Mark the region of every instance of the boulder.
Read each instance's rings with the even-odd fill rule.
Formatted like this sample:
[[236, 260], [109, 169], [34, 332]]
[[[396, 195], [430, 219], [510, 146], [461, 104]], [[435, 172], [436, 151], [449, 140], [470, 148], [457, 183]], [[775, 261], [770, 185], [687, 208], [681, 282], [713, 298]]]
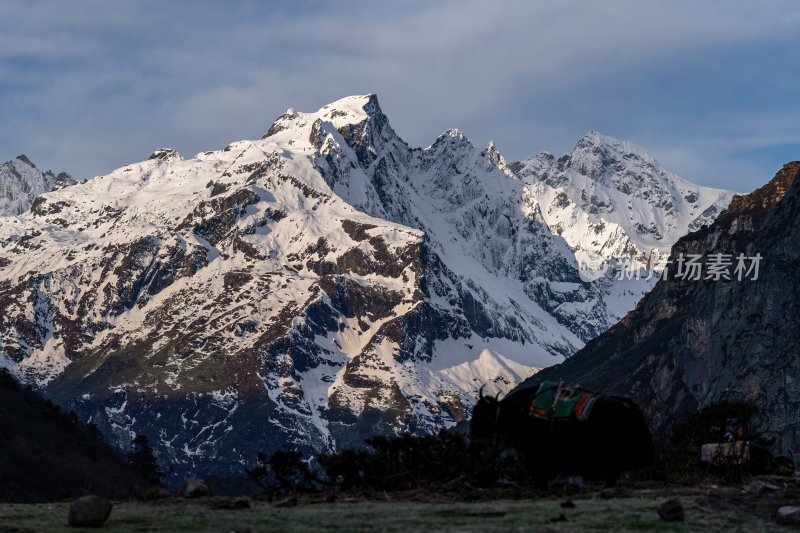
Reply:
[[83, 527], [99, 527], [103, 525], [108, 518], [110, 514], [112, 506], [111, 502], [105, 498], [94, 495], [89, 495], [78, 498], [70, 505], [69, 510], [68, 522], [70, 526]]
[[759, 480], [754, 480], [747, 485], [746, 489], [748, 493], [759, 495], [763, 494], [767, 492], [772, 492], [780, 490], [779, 486], [772, 484]]
[[657, 510], [660, 518], [666, 521], [683, 521], [685, 517], [684, 511], [681, 502], [678, 498], [673, 498], [658, 506]]
[[177, 495], [188, 498], [193, 498], [207, 496], [211, 496], [211, 490], [204, 480], [193, 478], [189, 478], [184, 481], [177, 490]]
[[794, 506], [783, 506], [778, 509], [777, 513], [776, 520], [779, 524], [788, 525], [796, 525], [800, 524], [800, 507]]

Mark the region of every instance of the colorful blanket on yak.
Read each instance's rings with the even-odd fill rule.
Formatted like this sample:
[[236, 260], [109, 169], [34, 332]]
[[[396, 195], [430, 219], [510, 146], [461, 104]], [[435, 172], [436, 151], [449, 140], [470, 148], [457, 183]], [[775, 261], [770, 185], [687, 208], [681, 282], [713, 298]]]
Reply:
[[575, 387], [569, 387], [563, 384], [545, 380], [538, 388], [534, 398], [530, 405], [529, 412], [532, 416], [549, 420], [578, 420], [583, 421], [588, 420], [592, 407], [598, 398], [597, 394]]

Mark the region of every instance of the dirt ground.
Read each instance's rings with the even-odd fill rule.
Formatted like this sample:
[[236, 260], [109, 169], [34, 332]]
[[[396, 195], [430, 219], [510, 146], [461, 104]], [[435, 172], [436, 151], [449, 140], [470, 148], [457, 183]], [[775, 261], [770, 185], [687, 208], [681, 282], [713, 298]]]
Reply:
[[[336, 531], [347, 532], [447, 532], [608, 531], [797, 531], [798, 527], [779, 525], [775, 519], [777, 509], [784, 505], [800, 506], [800, 479], [771, 477], [754, 479], [744, 486], [656, 487], [652, 486], [624, 487], [610, 492], [592, 488], [557, 487], [548, 494], [516, 494], [513, 487], [500, 490], [461, 492], [447, 494], [418, 491], [399, 493], [364, 494], [360, 493], [303, 495], [268, 501], [261, 499], [215, 497], [195, 500], [169, 499], [152, 502], [116, 502], [110, 517], [101, 531], [118, 532], [166, 531], [251, 532], [271, 531], [302, 532]], [[83, 530], [67, 526], [68, 502], [45, 504], [0, 504], [0, 532], [78, 532]], [[659, 505], [677, 496], [686, 515], [683, 521], [663, 521], [656, 510]]]

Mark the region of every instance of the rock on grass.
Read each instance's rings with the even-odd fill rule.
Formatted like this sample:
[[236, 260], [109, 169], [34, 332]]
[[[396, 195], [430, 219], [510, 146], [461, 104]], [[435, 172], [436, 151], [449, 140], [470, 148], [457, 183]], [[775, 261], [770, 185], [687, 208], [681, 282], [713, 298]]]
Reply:
[[777, 514], [776, 520], [779, 524], [788, 525], [796, 525], [800, 524], [800, 507], [794, 506], [783, 506], [778, 509]]
[[680, 499], [676, 498], [672, 498], [658, 506], [657, 510], [660, 518], [666, 521], [683, 521], [685, 518], [685, 514]]
[[68, 522], [70, 526], [83, 527], [99, 527], [103, 525], [110, 515], [112, 505], [110, 501], [102, 497], [94, 495], [88, 495], [79, 498], [70, 505], [69, 510]]

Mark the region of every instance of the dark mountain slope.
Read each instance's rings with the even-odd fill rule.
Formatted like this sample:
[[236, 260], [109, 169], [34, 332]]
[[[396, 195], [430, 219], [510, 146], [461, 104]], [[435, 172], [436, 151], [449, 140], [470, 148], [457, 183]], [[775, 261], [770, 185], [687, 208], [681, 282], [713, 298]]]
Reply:
[[[543, 379], [563, 379], [590, 388], [632, 396], [640, 403], [656, 430], [662, 430], [686, 413], [719, 400], [742, 400], [758, 405], [757, 429], [777, 438], [776, 451], [793, 454], [797, 461], [800, 445], [800, 304], [797, 299], [800, 275], [800, 161], [786, 164], [771, 182], [748, 195], [737, 196], [713, 224], [678, 240], [672, 251], [671, 275], [660, 281], [625, 318], [561, 364], [541, 371], [520, 386], [528, 386]], [[701, 280], [675, 279], [676, 260], [680, 255], [701, 254], [706, 265], [712, 253], [732, 254], [731, 275], [736, 267], [736, 255], [762, 256], [757, 280], [752, 272], [742, 280], [708, 280], [705, 268]]]
[[119, 498], [129, 495], [137, 484], [143, 484], [139, 478], [131, 472], [121, 454], [104, 441], [100, 433], [94, 426], [81, 424], [73, 413], [67, 413], [28, 388], [24, 388], [4, 369], [0, 369], [0, 502], [19, 501], [50, 501], [79, 496], [88, 493], [101, 494], [111, 498]]

